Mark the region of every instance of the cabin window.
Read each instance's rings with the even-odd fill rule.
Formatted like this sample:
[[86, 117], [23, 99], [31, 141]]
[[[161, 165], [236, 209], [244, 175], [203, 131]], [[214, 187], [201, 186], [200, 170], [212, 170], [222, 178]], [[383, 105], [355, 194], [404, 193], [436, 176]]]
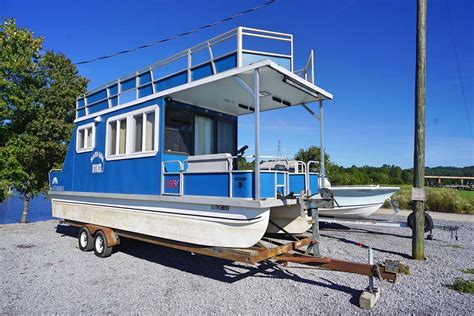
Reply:
[[193, 154], [192, 150], [193, 140], [193, 114], [191, 111], [184, 109], [176, 108], [171, 105], [167, 105], [165, 117], [165, 151], [184, 153], [189, 155]]
[[227, 120], [207, 111], [202, 111], [206, 116], [201, 115], [192, 111], [193, 108], [182, 104], [169, 103], [166, 105], [165, 122], [165, 151], [169, 152], [186, 154], [187, 155], [197, 155], [221, 153], [235, 153], [236, 139], [236, 123], [232, 121]]
[[155, 112], [154, 111], [145, 113], [133, 116], [133, 121], [134, 130], [133, 132], [134, 136], [133, 153], [153, 151], [155, 147], [154, 142], [155, 144]]
[[113, 159], [134, 158], [141, 157], [152, 156], [156, 154], [158, 146], [158, 129], [156, 125], [158, 121], [158, 106], [152, 106], [143, 109], [131, 112], [114, 117], [108, 119], [107, 124], [106, 147], [106, 159]]
[[94, 123], [90, 123], [79, 127], [77, 128], [76, 143], [76, 151], [79, 153], [92, 151], [95, 145], [95, 128]]
[[213, 119], [206, 117], [199, 116], [195, 116], [195, 135], [194, 139], [195, 141], [195, 155], [211, 154], [214, 153], [214, 147], [213, 149], [214, 139], [214, 134]]
[[233, 154], [236, 146], [235, 143], [236, 138], [235, 135], [235, 124], [231, 122], [219, 120], [217, 122], [217, 153], [229, 153]]

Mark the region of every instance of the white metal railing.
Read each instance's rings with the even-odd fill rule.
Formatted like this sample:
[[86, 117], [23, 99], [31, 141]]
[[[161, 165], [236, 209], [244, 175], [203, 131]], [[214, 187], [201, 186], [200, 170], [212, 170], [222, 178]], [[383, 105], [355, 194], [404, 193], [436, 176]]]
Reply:
[[[161, 167], [161, 194], [174, 195], [179, 195], [179, 196], [183, 195], [183, 173], [184, 169], [183, 166], [183, 162], [179, 160], [169, 160], [167, 161], [163, 161]], [[165, 175], [179, 175], [179, 184], [178, 193], [165, 193]], [[177, 172], [170, 172], [166, 171], [166, 164], [177, 163], [179, 166], [179, 171]]]
[[[233, 190], [232, 183], [234, 174], [239, 173], [254, 172], [254, 170], [231, 170], [229, 163], [227, 166], [227, 170], [220, 171], [188, 172], [185, 167], [185, 166], [188, 161], [187, 159], [182, 161], [178, 160], [173, 160], [163, 161], [161, 167], [161, 194], [168, 195], [176, 195], [180, 196], [184, 195], [184, 173], [194, 174], [195, 173], [207, 173], [211, 174], [216, 173], [228, 173], [229, 185], [229, 197], [233, 197]], [[281, 170], [272, 170], [262, 170], [261, 173], [274, 173], [274, 196], [276, 198], [280, 188], [282, 188], [283, 194], [286, 195], [289, 193], [288, 183], [288, 179], [289, 172]], [[178, 193], [165, 192], [165, 179], [167, 175], [179, 175], [179, 184]], [[289, 163], [288, 158], [269, 156], [261, 156], [261, 158], [268, 159], [273, 159], [272, 162], [284, 161], [288, 169]], [[166, 166], [170, 164], [178, 164], [178, 171], [167, 171]], [[255, 158], [255, 155], [247, 155], [243, 156], [230, 156], [231, 160], [242, 158]], [[278, 183], [278, 173], [283, 174], [283, 183]]]
[[306, 183], [305, 182], [306, 188], [307, 193], [309, 193], [310, 187], [310, 183], [311, 165], [319, 165], [319, 161], [315, 161], [311, 160], [306, 163], [306, 175], [305, 179]]
[[[244, 54], [248, 54], [261, 55], [270, 57], [287, 58], [290, 62], [290, 71], [293, 71], [293, 35], [289, 34], [250, 28], [242, 27], [238, 27], [173, 55], [123, 77], [89, 91], [85, 94], [78, 97], [76, 101], [77, 117], [78, 111], [84, 109], [85, 115], [89, 114], [89, 108], [100, 103], [104, 103], [109, 108], [121, 104], [121, 98], [125, 93], [129, 94], [134, 91], [134, 99], [139, 99], [142, 89], [148, 89], [149, 94], [156, 93], [156, 83], [160, 82], [169, 77], [177, 74], [186, 73], [186, 82], [193, 82], [192, 71], [197, 68], [210, 63], [212, 74], [217, 73], [216, 62], [236, 53], [236, 67], [243, 67]], [[290, 54], [275, 53], [270, 50], [265, 51], [245, 49], [245, 37], [261, 38], [289, 43]], [[180, 68], [172, 73], [168, 73], [164, 75], [158, 74], [158, 70], [166, 66], [182, 60], [186, 61], [186, 67]], [[235, 49], [226, 49], [224, 53], [218, 54], [213, 49], [216, 45], [230, 40], [235, 38]], [[202, 63], [193, 64], [195, 54], [207, 51], [208, 57]], [[95, 96], [94, 100], [88, 100]]]
[[314, 84], [315, 84], [314, 73], [314, 50], [311, 50], [306, 64], [304, 68], [294, 71], [295, 74]]

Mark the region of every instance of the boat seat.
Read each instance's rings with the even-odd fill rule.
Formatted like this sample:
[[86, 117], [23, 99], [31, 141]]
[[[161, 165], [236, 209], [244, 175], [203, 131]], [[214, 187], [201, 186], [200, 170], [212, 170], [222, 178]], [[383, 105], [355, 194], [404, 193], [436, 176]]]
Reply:
[[227, 153], [222, 153], [218, 154], [198, 155], [188, 157], [188, 165], [187, 172], [223, 172], [232, 171], [233, 167], [233, 159], [231, 154]]

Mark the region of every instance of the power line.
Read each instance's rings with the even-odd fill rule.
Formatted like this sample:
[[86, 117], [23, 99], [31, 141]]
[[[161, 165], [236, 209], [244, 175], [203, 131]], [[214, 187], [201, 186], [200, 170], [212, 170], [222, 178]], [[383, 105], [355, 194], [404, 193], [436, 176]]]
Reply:
[[224, 23], [242, 16], [275, 3], [278, 0], [271, 0], [262, 4], [238, 13], [231, 16], [197, 28], [166, 38], [158, 40], [148, 44], [125, 50], [117, 52], [112, 54], [99, 57], [88, 60], [82, 61], [75, 63], [75, 65], [80, 65], [90, 63], [101, 60], [112, 58], [116, 56], [125, 54], [150, 47], [169, 41], [192, 34], [217, 25]]
[[471, 137], [473, 137], [473, 135], [471, 123], [465, 93], [464, 86], [461, 74], [460, 65], [458, 56], [456, 43], [455, 41], [453, 27], [450, 10], [448, 2], [448, 0], [446, 0], [446, 4], [451, 34], [456, 60], [458, 73], [461, 86], [461, 90], [462, 92], [465, 110], [467, 115], [467, 119]]

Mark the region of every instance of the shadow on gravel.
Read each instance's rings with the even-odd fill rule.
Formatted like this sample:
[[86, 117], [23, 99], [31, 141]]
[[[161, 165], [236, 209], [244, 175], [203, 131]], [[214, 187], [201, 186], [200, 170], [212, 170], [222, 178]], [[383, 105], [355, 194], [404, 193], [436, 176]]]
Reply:
[[349, 231], [355, 233], [364, 233], [376, 235], [390, 236], [407, 239], [411, 239], [411, 234], [410, 236], [384, 232], [380, 231], [376, 231], [360, 228], [355, 228], [339, 224], [331, 223], [323, 223], [325, 224], [320, 224], [320, 229], [323, 230], [338, 231], [342, 231], [346, 232]]
[[[361, 243], [356, 241], [341, 237], [332, 236], [324, 234], [320, 234], [321, 236], [332, 239], [335, 239], [344, 243], [353, 245], [357, 246], [361, 246]], [[400, 256], [406, 259], [411, 259], [412, 257], [407, 254], [399, 252], [383, 249], [375, 247], [372, 247], [373, 250], [384, 253]]]
[[[121, 237], [121, 242], [118, 251], [134, 257], [192, 274], [201, 276], [222, 282], [229, 283], [234, 283], [249, 277], [281, 279], [288, 279], [298, 282], [342, 292], [351, 295], [350, 303], [358, 306], [358, 299], [362, 291], [357, 289], [335, 283], [325, 278], [320, 278], [323, 282], [304, 278], [272, 262], [265, 261], [255, 266], [227, 261], [222, 259], [192, 254], [188, 252], [160, 246], [148, 243]], [[77, 238], [79, 229], [71, 226], [57, 225], [56, 232], [62, 235]]]

